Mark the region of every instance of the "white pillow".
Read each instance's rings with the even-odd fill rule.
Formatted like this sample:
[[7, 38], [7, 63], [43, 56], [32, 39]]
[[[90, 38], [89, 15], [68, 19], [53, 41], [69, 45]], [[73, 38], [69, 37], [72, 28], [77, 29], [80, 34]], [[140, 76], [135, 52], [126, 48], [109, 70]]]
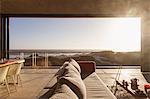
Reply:
[[74, 59], [70, 59], [69, 63], [71, 64], [77, 69], [79, 73], [81, 73], [81, 69], [79, 65]]

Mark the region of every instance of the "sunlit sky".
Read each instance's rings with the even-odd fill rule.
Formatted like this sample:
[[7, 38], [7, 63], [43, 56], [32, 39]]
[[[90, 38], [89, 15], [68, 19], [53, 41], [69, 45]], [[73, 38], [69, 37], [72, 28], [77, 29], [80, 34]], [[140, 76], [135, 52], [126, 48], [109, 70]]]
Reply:
[[10, 49], [89, 49], [106, 50], [110, 50], [122, 52], [135, 51], [140, 51], [141, 49], [141, 19], [137, 17], [138, 18], [10, 18]]

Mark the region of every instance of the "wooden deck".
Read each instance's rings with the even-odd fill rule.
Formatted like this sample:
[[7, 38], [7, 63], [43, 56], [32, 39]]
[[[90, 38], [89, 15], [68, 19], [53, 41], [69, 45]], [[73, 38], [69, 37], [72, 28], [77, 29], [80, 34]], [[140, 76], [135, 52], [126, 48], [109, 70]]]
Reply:
[[[10, 96], [8, 96], [7, 91], [5, 88], [6, 87], [0, 87], [0, 99], [37, 99], [43, 89], [48, 83], [50, 79], [54, 74], [57, 70], [58, 69], [22, 69], [21, 75], [23, 84], [23, 87], [19, 86], [18, 87], [16, 92], [14, 86], [10, 85], [9, 86], [11, 90], [11, 92]], [[112, 85], [116, 76], [117, 70], [118, 69], [97, 69], [96, 72], [98, 76], [98, 77], [101, 82], [97, 82], [94, 77], [97, 77], [95, 76], [90, 76], [92, 77], [90, 78], [94, 80], [86, 79], [88, 80], [85, 79], [86, 86], [89, 87], [88, 90], [88, 99], [113, 99], [113, 96], [112, 98], [109, 89], [108, 91], [106, 86], [108, 85]], [[120, 80], [124, 78], [127, 80], [128, 80], [131, 78], [135, 78], [135, 77], [139, 79], [140, 88], [143, 88], [143, 84], [147, 83], [140, 71], [140, 69], [123, 69], [120, 78]], [[97, 86], [101, 88], [101, 89], [98, 90], [96, 89], [93, 89], [97, 87]], [[92, 86], [90, 85], [94, 85], [93, 88], [89, 88]], [[95, 83], [99, 83], [97, 84], [93, 84]], [[108, 98], [105, 98], [106, 97]]]
[[[144, 78], [143, 74], [142, 74], [140, 69], [122, 69], [121, 72], [120, 76], [119, 81], [122, 81], [123, 79], [129, 82], [128, 83], [132, 82], [130, 80], [130, 79], [135, 78], [139, 79], [138, 83], [139, 85], [139, 89], [140, 89], [144, 91], [144, 84], [147, 84], [148, 83], [146, 79]], [[98, 75], [109, 88], [111, 89], [110, 86], [112, 86], [114, 83], [116, 76], [116, 75], [118, 71], [118, 69], [97, 69], [97, 71], [96, 71]], [[115, 96], [119, 99], [135, 99], [133, 96], [125, 91], [124, 92], [122, 88], [121, 87], [119, 91], [118, 89], [118, 94]], [[140, 99], [147, 99], [145, 98], [137, 98]], [[150, 75], [150, 73], [145, 73], [148, 75]], [[130, 90], [130, 85], [129, 88]]]

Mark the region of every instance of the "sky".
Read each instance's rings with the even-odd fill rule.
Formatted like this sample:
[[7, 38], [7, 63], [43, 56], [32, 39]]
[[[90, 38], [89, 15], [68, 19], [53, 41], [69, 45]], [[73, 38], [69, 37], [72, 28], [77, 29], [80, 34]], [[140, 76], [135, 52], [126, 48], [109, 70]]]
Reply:
[[110, 50], [118, 52], [122, 52], [139, 51], [141, 50], [141, 20], [139, 17], [133, 18], [123, 18], [119, 17], [121, 18], [10, 18], [10, 49], [83, 49], [104, 50]]

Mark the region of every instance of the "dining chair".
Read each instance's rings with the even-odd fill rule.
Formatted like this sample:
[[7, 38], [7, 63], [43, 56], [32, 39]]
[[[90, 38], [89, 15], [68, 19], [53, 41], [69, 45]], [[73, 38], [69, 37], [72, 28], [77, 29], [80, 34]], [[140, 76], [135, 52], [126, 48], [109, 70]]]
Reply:
[[7, 90], [10, 95], [10, 89], [9, 91], [8, 83], [6, 77], [9, 67], [10, 66], [4, 66], [6, 67], [1, 67], [0, 70], [0, 85], [6, 85]]
[[22, 82], [20, 74], [21, 70], [21, 67], [23, 67], [24, 63], [18, 63], [17, 70], [16, 69], [16, 74], [15, 74], [17, 78], [17, 84], [19, 84], [19, 81], [21, 86], [22, 86]]
[[17, 64], [13, 64], [9, 66], [9, 69], [7, 74], [7, 78], [12, 78], [13, 82], [14, 85], [16, 90], [17, 90], [16, 84], [19, 84], [19, 80], [20, 80], [20, 84], [22, 87], [22, 83], [20, 75], [21, 68], [23, 64], [24, 63], [15, 63]]

